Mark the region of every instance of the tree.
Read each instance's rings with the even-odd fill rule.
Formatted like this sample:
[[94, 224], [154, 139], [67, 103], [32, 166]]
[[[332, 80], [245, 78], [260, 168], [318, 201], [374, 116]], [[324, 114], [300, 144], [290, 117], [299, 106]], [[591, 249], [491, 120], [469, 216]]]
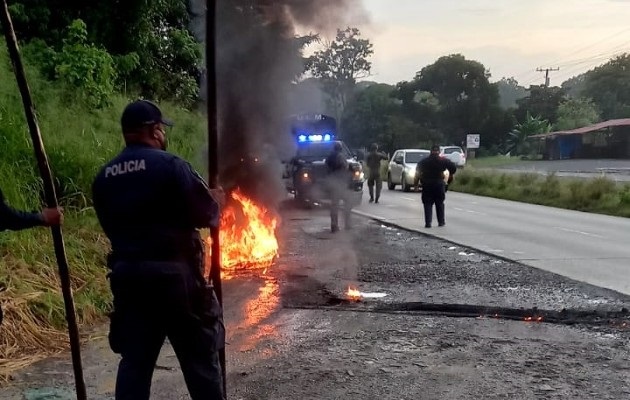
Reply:
[[423, 68], [410, 83], [401, 85], [399, 92], [405, 103], [414, 98], [418, 93], [427, 92], [437, 99], [439, 106], [437, 110], [437, 128], [444, 132], [445, 138], [449, 143], [460, 145], [464, 140], [468, 132], [480, 132], [487, 120], [491, 109], [498, 105], [498, 94], [497, 87], [489, 83], [489, 74], [481, 63], [467, 59], [462, 55], [457, 54], [439, 58], [435, 63]]
[[367, 60], [373, 53], [373, 44], [367, 39], [362, 39], [359, 29], [349, 27], [344, 30], [338, 29], [336, 37], [332, 42], [326, 44], [325, 49], [316, 52], [307, 60], [306, 69], [312, 76], [321, 80], [324, 88], [334, 103], [333, 108], [337, 110], [337, 116], [341, 116], [356, 84], [357, 80], [369, 76], [372, 64]]
[[577, 128], [587, 126], [600, 121], [600, 114], [596, 106], [592, 100], [583, 98], [573, 98], [565, 101], [559, 106], [557, 112], [558, 118], [554, 128], [557, 130], [568, 130]]
[[517, 120], [522, 122], [527, 119], [528, 114], [540, 116], [543, 119], [548, 121], [553, 124], [557, 119], [557, 111], [559, 106], [564, 99], [565, 91], [559, 87], [547, 87], [543, 85], [530, 85], [528, 96], [517, 101], [518, 107], [515, 113]]
[[601, 111], [601, 115], [603, 119], [626, 118], [630, 115], [630, 54], [625, 54], [611, 60], [607, 63], [588, 72], [585, 79], [584, 88], [582, 95], [588, 98], [591, 98]]
[[519, 85], [517, 81], [513, 77], [509, 78], [504, 77], [496, 83], [499, 95], [499, 105], [504, 109], [512, 108], [516, 108], [517, 104], [517, 100], [527, 97], [527, 89], [524, 87]]
[[581, 97], [583, 91], [585, 86], [586, 79], [587, 73], [583, 73], [568, 79], [561, 84], [561, 88], [565, 91], [567, 97]]
[[65, 29], [76, 19], [83, 19], [87, 28], [87, 41], [105, 49], [113, 56], [118, 72], [118, 84], [120, 88], [136, 89], [141, 95], [159, 99], [170, 98], [189, 105], [197, 99], [199, 71], [198, 65], [201, 58], [201, 47], [193, 37], [189, 28], [190, 19], [187, 9], [187, 1], [175, 0], [148, 1], [142, 0], [106, 0], [95, 2], [85, 2], [61, 0], [17, 0], [10, 5], [17, 33], [22, 40], [41, 39], [55, 51], [61, 51]]
[[528, 113], [524, 121], [516, 125], [516, 127], [509, 133], [508, 142], [508, 152], [514, 152], [518, 155], [523, 155], [532, 151], [531, 144], [528, 140], [531, 135], [547, 133], [551, 131], [551, 125], [548, 121], [543, 119], [539, 116], [533, 117]]

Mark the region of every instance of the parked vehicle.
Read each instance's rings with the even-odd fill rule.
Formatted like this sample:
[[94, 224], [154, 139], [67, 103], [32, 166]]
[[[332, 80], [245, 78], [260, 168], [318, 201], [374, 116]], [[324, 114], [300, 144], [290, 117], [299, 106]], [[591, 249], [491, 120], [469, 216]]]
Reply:
[[400, 149], [394, 153], [388, 167], [387, 181], [388, 189], [393, 191], [397, 185], [401, 185], [401, 189], [406, 192], [410, 191], [414, 185], [417, 164], [423, 159], [429, 156], [430, 151], [425, 149]]
[[440, 146], [440, 155], [449, 159], [454, 163], [455, 163], [458, 168], [464, 167], [466, 164], [466, 156], [464, 151], [461, 147], [457, 146]]

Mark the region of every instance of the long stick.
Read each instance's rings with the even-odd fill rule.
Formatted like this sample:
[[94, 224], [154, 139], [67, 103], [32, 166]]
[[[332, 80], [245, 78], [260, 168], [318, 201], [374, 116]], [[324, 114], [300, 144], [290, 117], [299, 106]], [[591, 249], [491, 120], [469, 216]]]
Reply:
[[[0, 16], [7, 45], [14, 69], [18, 85], [23, 102], [26, 117], [41, 177], [43, 182], [47, 206], [53, 208], [58, 206], [53, 179], [39, 128], [32, 99], [20, 55], [16, 36], [13, 27], [6, 0], [2, 0], [2, 7], [0, 11]], [[80, 339], [77, 325], [69, 272], [61, 226], [53, 226], [51, 229], [60, 278], [68, 327], [75, 381], [77, 400], [83, 400], [87, 399], [80, 353]]]
[[[212, 188], [218, 188], [218, 121], [216, 65], [216, 0], [207, 0], [206, 9], [206, 63], [208, 131], [208, 168], [209, 186]], [[221, 272], [220, 242], [219, 239], [219, 227], [211, 228], [211, 266], [209, 279], [213, 285], [219, 302], [223, 308]], [[227, 399], [227, 381], [225, 347], [219, 351], [219, 357], [222, 373], [224, 394]]]

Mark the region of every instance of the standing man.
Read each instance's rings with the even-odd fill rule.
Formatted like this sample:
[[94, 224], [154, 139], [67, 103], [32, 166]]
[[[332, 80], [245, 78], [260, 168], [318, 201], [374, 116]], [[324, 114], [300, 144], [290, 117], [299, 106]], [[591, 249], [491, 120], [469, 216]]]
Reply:
[[221, 310], [212, 287], [207, 285], [203, 275], [203, 244], [198, 228], [218, 226], [222, 190], [211, 190], [186, 161], [165, 151], [167, 146], [165, 126], [172, 126], [155, 103], [140, 99], [128, 105], [122, 114], [121, 125], [126, 146], [122, 152], [100, 170], [93, 184], [93, 202], [100, 223], [111, 244], [111, 252], [108, 258], [109, 276], [115, 310], [111, 314], [109, 339], [112, 350], [122, 356], [118, 369], [115, 400], [149, 400], [152, 376], [157, 359], [164, 341], [168, 337], [178, 358], [192, 400], [223, 400], [221, 371], [218, 354], [224, 343], [224, 329]]
[[[370, 197], [369, 202], [379, 203], [379, 200], [382, 188], [381, 167], [381, 160], [386, 160], [389, 158], [383, 153], [378, 151], [378, 145], [374, 142], [370, 147], [370, 151], [366, 158], [366, 163], [369, 169], [368, 184], [369, 195]], [[376, 184], [376, 195], [374, 198], [374, 187]]]
[[339, 211], [339, 202], [343, 200], [343, 212], [345, 225], [345, 229], [350, 229], [351, 225], [350, 221], [351, 209], [347, 194], [350, 176], [348, 163], [342, 152], [343, 148], [340, 142], [335, 142], [332, 153], [326, 159], [326, 163], [328, 171], [328, 181], [331, 198], [330, 214], [331, 218], [331, 231], [334, 233], [339, 231], [338, 215]]
[[424, 206], [425, 222], [425, 228], [431, 228], [432, 220], [432, 213], [433, 203], [435, 205], [438, 223], [440, 227], [445, 225], [445, 217], [444, 204], [446, 189], [446, 184], [444, 181], [444, 171], [449, 170], [448, 184], [450, 184], [457, 169], [456, 165], [448, 159], [440, 157], [440, 147], [433, 145], [429, 156], [421, 161], [418, 165], [420, 172], [420, 182], [422, 186], [422, 201]]
[[[7, 205], [3, 194], [0, 188], [0, 231], [11, 230], [16, 231], [38, 226], [49, 226], [58, 225], [63, 222], [63, 214], [61, 208], [44, 208], [40, 213], [19, 211], [14, 209]], [[2, 309], [0, 307], [0, 324], [2, 323], [3, 317]], [[4, 285], [0, 282], [0, 292], [5, 289]]]

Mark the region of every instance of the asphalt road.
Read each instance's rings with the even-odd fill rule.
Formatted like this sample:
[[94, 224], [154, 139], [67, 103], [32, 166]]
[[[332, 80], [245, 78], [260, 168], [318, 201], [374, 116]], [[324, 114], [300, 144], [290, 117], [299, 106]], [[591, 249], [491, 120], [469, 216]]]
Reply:
[[[278, 261], [267, 271], [243, 271], [224, 281], [228, 394], [231, 400], [272, 400], [315, 399], [322, 400], [493, 399], [552, 400], [556, 399], [613, 400], [630, 398], [630, 321], [627, 314], [611, 318], [592, 313], [630, 309], [630, 297], [581, 283], [548, 272], [504, 260], [438, 239], [408, 232], [363, 218], [353, 217], [353, 229], [331, 234], [327, 209], [284, 210], [278, 233], [281, 245]], [[15, 372], [8, 386], [0, 385], [0, 400], [73, 400], [74, 396], [70, 357], [67, 353]], [[110, 351], [106, 340], [107, 326], [100, 326], [82, 350], [89, 400], [112, 400], [119, 357]], [[169, 345], [164, 346], [153, 379], [152, 400], [189, 400], [179, 364]], [[350, 284], [365, 293], [380, 293], [386, 297], [369, 297], [357, 302], [345, 300], [345, 292]], [[580, 310], [563, 313], [570, 321], [554, 322], [544, 310]], [[419, 303], [435, 307], [429, 312], [417, 308]], [[542, 320], [524, 318], [541, 314]], [[529, 313], [515, 317], [510, 311]], [[461, 305], [476, 306], [473, 311]]]
[[565, 276], [580, 281], [630, 295], [630, 219], [560, 209], [452, 192], [447, 192], [445, 227], [425, 229], [420, 194], [384, 190], [379, 205], [364, 203], [356, 209], [357, 213], [397, 225], [403, 228], [415, 230], [525, 264]]

